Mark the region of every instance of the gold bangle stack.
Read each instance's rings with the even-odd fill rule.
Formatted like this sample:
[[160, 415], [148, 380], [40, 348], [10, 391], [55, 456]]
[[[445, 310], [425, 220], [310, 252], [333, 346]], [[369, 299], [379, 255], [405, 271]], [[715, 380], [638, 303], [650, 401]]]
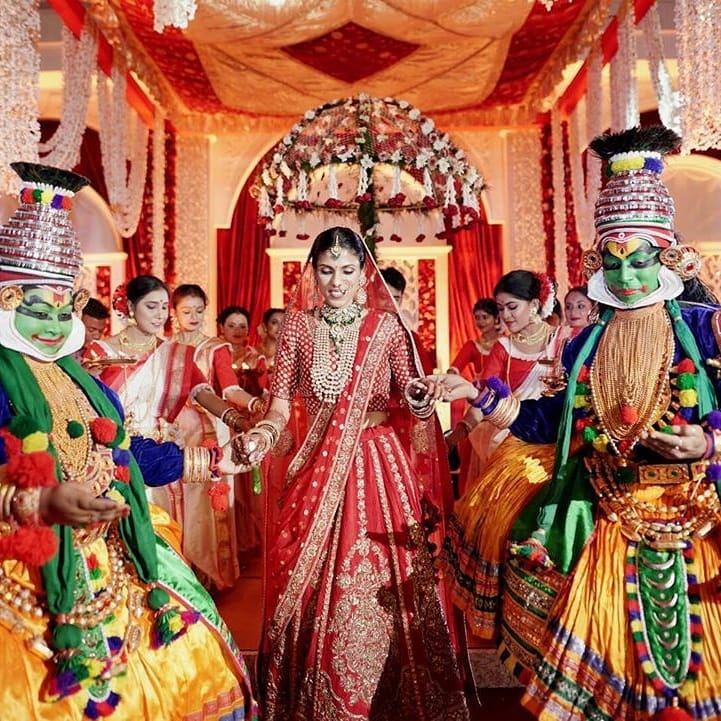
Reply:
[[520, 410], [520, 402], [515, 396], [511, 395], [507, 397], [499, 399], [495, 408], [485, 418], [499, 428], [506, 429], [516, 420]]
[[229, 407], [222, 414], [220, 419], [222, 423], [226, 424], [230, 429], [237, 433], [242, 431], [243, 428], [244, 418], [243, 414], [235, 408]]
[[13, 498], [17, 490], [17, 486], [5, 484], [0, 484], [0, 521], [7, 522], [11, 520], [12, 514], [12, 506]]
[[196, 447], [187, 447], [183, 449], [184, 459], [184, 464], [183, 481], [186, 483], [206, 483], [213, 480], [210, 468], [210, 455], [208, 449], [201, 446]]
[[263, 436], [267, 441], [268, 451], [278, 442], [282, 428], [279, 424], [271, 420], [265, 419], [254, 426], [251, 430], [251, 432], [255, 432]]
[[247, 405], [247, 409], [249, 414], [254, 415], [262, 411], [263, 401], [262, 397], [256, 396], [252, 396]]

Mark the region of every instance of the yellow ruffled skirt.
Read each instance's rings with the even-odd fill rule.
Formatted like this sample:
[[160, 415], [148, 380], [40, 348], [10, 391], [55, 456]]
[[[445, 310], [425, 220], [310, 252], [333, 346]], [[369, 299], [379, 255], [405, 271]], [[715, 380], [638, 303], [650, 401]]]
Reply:
[[[102, 639], [124, 639], [123, 653], [128, 654], [125, 663], [118, 662], [108, 683], [109, 689], [120, 697], [116, 709], [107, 717], [115, 721], [148, 719], [155, 721], [236, 721], [256, 718], [257, 710], [251, 695], [247, 671], [240, 655], [219, 620], [202, 616], [181, 636], [166, 646], [151, 649], [151, 632], [155, 615], [145, 604], [147, 589], [128, 572], [114, 612], [102, 625]], [[4, 561], [0, 581], [0, 718], [39, 721], [78, 721], [89, 718], [85, 709], [91, 696], [86, 688], [54, 701], [48, 695], [49, 679], [54, 671], [49, 644], [50, 637], [49, 618], [45, 608], [39, 571], [14, 561]], [[111, 570], [112, 555], [104, 537], [83, 545], [81, 552], [86, 562], [80, 573], [87, 573], [89, 586], [95, 591], [108, 586], [117, 573]], [[192, 593], [195, 580], [178, 565], [183, 581], [168, 586], [172, 603], [183, 612], [190, 607], [181, 594], [183, 583]], [[178, 541], [164, 513], [154, 510], [154, 518], [170, 540]], [[171, 548], [164, 546], [162, 553], [175, 564], [183, 564]], [[99, 647], [100, 656], [107, 655], [107, 648]]]
[[[600, 516], [593, 535], [584, 549], [574, 570], [561, 590], [553, 607], [545, 636], [540, 643], [541, 662], [527, 689], [522, 703], [542, 721], [580, 719], [646, 721], [669, 703], [654, 687], [641, 666], [630, 624], [626, 572], [628, 541], [622, 534], [619, 526]], [[721, 596], [719, 592], [721, 557], [717, 536], [712, 534], [704, 539], [694, 539], [695, 575], [698, 582], [699, 614], [701, 621], [701, 662], [696, 679], [684, 684], [679, 691], [682, 706], [696, 719], [721, 719]]]
[[441, 561], [445, 574], [451, 584], [454, 603], [463, 610], [472, 633], [485, 640], [494, 640], [499, 636], [500, 576], [511, 529], [519, 513], [550, 477], [556, 447], [552, 444], [528, 444], [509, 435], [491, 457], [483, 473], [457, 503], [444, 544]]

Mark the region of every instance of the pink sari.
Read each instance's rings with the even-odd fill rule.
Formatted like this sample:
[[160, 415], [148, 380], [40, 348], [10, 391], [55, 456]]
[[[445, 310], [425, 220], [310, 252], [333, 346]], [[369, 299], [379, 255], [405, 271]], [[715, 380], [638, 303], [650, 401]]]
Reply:
[[[363, 428], [377, 377], [386, 372], [389, 349], [400, 340], [397, 315], [371, 309], [362, 322], [352, 377], [336, 404], [322, 404], [288, 473], [276, 525], [269, 530], [264, 627], [259, 664], [259, 682], [266, 721], [353, 721], [364, 719], [403, 721], [467, 721], [468, 713], [451, 638], [442, 607], [422, 520], [421, 495], [440, 492], [436, 463], [412, 464], [402, 442], [389, 423]], [[412, 445], [428, 457], [437, 454], [433, 420], [421, 432], [412, 429]], [[408, 354], [414, 353], [406, 332]], [[424, 472], [421, 480], [415, 468]]]

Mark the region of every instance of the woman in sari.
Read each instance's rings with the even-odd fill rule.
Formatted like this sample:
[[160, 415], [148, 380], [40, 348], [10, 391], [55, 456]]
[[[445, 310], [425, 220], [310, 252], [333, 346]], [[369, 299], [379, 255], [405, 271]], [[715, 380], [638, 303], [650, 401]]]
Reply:
[[[183, 490], [183, 548], [187, 558], [192, 559], [194, 567], [203, 580], [221, 590], [232, 587], [239, 575], [237, 538], [235, 519], [235, 499], [234, 476], [223, 478], [222, 484], [186, 484]], [[232, 363], [230, 345], [218, 338], [206, 336], [202, 331], [208, 297], [199, 285], [183, 283], [172, 292], [172, 306], [178, 330], [170, 341], [194, 347], [193, 360], [215, 393], [237, 406], [260, 410], [261, 400], [251, 398], [239, 387]], [[228, 426], [196, 404], [186, 405], [178, 416], [179, 430], [186, 445], [195, 446], [212, 443], [222, 446], [229, 440]]]
[[236, 374], [240, 386], [253, 395], [261, 395], [266, 381], [266, 365], [259, 352], [250, 342], [249, 332], [251, 319], [249, 311], [241, 306], [232, 305], [225, 308], [219, 313], [217, 320], [219, 331], [219, 336], [231, 345], [232, 353], [232, 367]]
[[276, 525], [269, 530], [263, 636], [259, 660], [259, 679], [266, 721], [385, 719], [439, 721], [466, 720], [468, 713], [447, 623], [442, 611], [423, 524], [422, 497], [432, 498], [440, 490], [432, 410], [412, 399], [410, 408], [421, 418], [413, 436], [417, 455], [427, 463], [411, 463], [388, 419], [388, 401], [420, 373], [416, 354], [371, 256], [358, 235], [348, 228], [329, 228], [316, 238], [293, 302], [289, 306], [277, 356], [269, 412], [251, 431], [235, 440], [240, 457], [256, 464], [271, 450], [289, 416], [292, 399], [300, 391], [311, 419], [307, 437], [288, 470]]
[[[162, 340], [158, 336], [162, 331], [168, 318], [169, 292], [164, 283], [154, 276], [137, 276], [115, 294], [114, 304], [115, 310], [129, 319], [126, 329], [106, 340], [93, 344], [89, 351], [90, 362], [100, 366], [100, 379], [118, 394], [126, 412], [126, 428], [131, 437], [144, 440], [136, 443], [136, 452], [145, 471], [149, 499], [183, 526], [185, 509], [184, 490], [199, 479], [191, 475], [184, 479], [172, 476], [174, 467], [166, 462], [167, 451], [173, 450], [162, 442], [169, 441], [186, 448], [201, 447], [202, 439], [198, 434], [185, 438], [180, 424], [181, 415], [190, 404], [204, 409], [240, 431], [242, 419], [239, 412], [217, 395], [193, 359], [196, 350], [191, 346]], [[247, 394], [237, 389], [237, 398], [248, 403], [253, 399]], [[224, 484], [217, 484], [217, 489], [222, 494]], [[147, 444], [147, 439], [155, 440], [156, 444]]]
[[[246, 667], [212, 601], [175, 549], [154, 534], [145, 497], [143, 477], [130, 449], [116, 395], [90, 376], [72, 356], [83, 344], [84, 328], [79, 316], [87, 291], [72, 292], [83, 259], [68, 212], [73, 194], [88, 181], [70, 172], [21, 162], [13, 166], [23, 180], [20, 207], [0, 230], [0, 703], [2, 718], [47, 721], [88, 721], [106, 716], [116, 721], [256, 719]], [[175, 447], [174, 465], [182, 467], [182, 455]]]
[[[500, 577], [507, 539], [518, 508], [548, 479], [553, 459], [553, 447], [541, 445], [531, 447], [509, 436], [508, 430], [498, 428], [492, 424], [478, 424], [472, 407], [462, 423], [468, 427], [476, 458], [475, 468], [481, 468], [456, 504], [443, 547], [442, 562], [452, 581], [453, 601], [463, 610], [472, 633], [485, 641], [495, 641], [499, 635]], [[555, 296], [553, 284], [546, 275], [516, 269], [503, 276], [493, 291], [500, 317], [508, 332], [496, 342], [484, 366], [484, 378], [500, 376], [517, 399], [537, 398], [547, 391], [562, 351], [561, 333], [544, 322], [553, 308]], [[493, 534], [486, 533], [488, 527], [498, 531]]]

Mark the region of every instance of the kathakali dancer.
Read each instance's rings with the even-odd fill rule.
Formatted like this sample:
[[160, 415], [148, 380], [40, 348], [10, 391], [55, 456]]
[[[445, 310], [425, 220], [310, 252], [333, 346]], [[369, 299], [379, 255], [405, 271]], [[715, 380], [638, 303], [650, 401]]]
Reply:
[[[72, 356], [83, 344], [84, 328], [79, 316], [87, 292], [72, 290], [83, 259], [69, 216], [72, 195], [88, 182], [76, 174], [35, 164], [13, 163], [23, 182], [20, 206], [0, 231], [0, 702], [3, 717], [46, 721], [100, 718], [190, 720], [253, 719], [257, 716], [245, 665], [213, 603], [174, 548], [155, 535], [146, 502], [144, 479], [131, 451], [116, 396], [87, 373]], [[182, 471], [182, 454], [178, 448], [172, 462]], [[231, 473], [235, 468], [219, 461]]]
[[694, 249], [679, 245], [673, 231], [674, 204], [661, 179], [664, 155], [678, 145], [679, 137], [665, 128], [637, 128], [596, 138], [590, 147], [607, 162], [609, 177], [595, 207], [596, 247], [585, 254], [589, 297], [600, 304], [600, 319], [570, 343], [564, 357], [569, 383], [563, 394], [520, 403], [496, 382], [477, 390], [451, 377], [426, 380], [434, 396], [467, 397], [484, 417], [529, 442], [558, 442], [553, 478], [521, 513], [513, 530], [503, 598], [504, 644], [528, 673], [524, 704], [538, 719], [660, 719], [721, 719], [721, 548], [719, 544], [721, 461], [721, 427], [719, 365], [720, 321], [718, 307], [678, 304], [684, 281], [698, 272], [701, 260]]

